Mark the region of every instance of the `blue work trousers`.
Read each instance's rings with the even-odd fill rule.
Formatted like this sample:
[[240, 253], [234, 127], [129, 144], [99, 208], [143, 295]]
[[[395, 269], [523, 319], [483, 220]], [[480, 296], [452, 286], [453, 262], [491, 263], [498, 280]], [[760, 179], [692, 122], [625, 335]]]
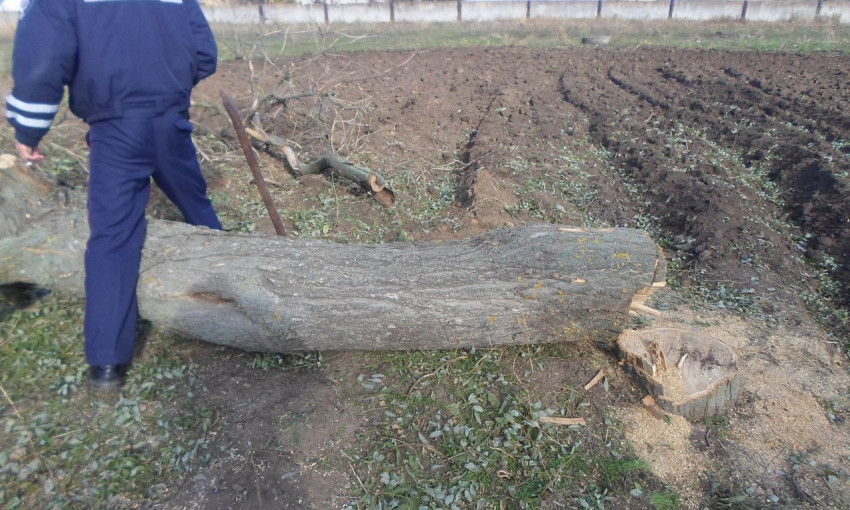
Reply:
[[90, 149], [90, 171], [88, 187], [88, 216], [90, 233], [85, 254], [85, 281], [86, 301], [84, 330], [86, 359], [90, 365], [130, 365], [136, 337], [137, 313], [136, 287], [140, 268], [141, 253], [146, 233], [145, 211], [149, 198], [151, 177], [178, 208], [188, 223], [221, 230], [221, 224], [206, 194], [206, 183], [200, 171], [194, 144], [191, 138], [192, 124], [177, 111], [170, 110], [155, 116], [140, 112], [136, 115], [129, 111], [124, 117], [91, 123], [87, 139]]

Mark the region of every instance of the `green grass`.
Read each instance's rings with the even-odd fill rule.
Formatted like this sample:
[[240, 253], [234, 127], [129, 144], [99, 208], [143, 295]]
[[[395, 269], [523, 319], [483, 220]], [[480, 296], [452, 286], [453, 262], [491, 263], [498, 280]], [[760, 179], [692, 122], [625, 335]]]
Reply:
[[[541, 501], [556, 501], [600, 509], [610, 499], [646, 504], [663, 492], [628, 493], [635, 486], [660, 488], [645, 462], [632, 456], [611, 418], [605, 417], [604, 404], [593, 404], [584, 390], [571, 385], [559, 392], [539, 392], [518, 383], [515, 367], [517, 360], [541, 370], [564, 356], [560, 345], [526, 346], [503, 349], [372, 354], [384, 373], [363, 374], [356, 379], [367, 396], [361, 403], [380, 411], [359, 434], [359, 448], [346, 452], [361, 485], [352, 489], [348, 508], [499, 508], [503, 500], [512, 508], [538, 508]], [[146, 342], [120, 395], [93, 398], [85, 389], [86, 368], [82, 353], [82, 302], [50, 295], [26, 309], [8, 312], [0, 326], [0, 505], [4, 508], [132, 508], [143, 502], [158, 502], [188, 470], [213, 460], [206, 441], [215, 413], [195, 403], [195, 368], [182, 354], [178, 340], [144, 331]], [[257, 371], [322, 368], [322, 354], [295, 357], [258, 353], [250, 366]], [[592, 430], [605, 430], [605, 441], [583, 427], [540, 423], [542, 416], [585, 417]]]
[[226, 59], [261, 56], [290, 57], [313, 53], [336, 52], [422, 50], [449, 47], [513, 46], [528, 47], [563, 47], [580, 46], [583, 38], [591, 36], [611, 35], [608, 47], [653, 47], [798, 52], [802, 53], [823, 51], [847, 53], [850, 49], [850, 33], [834, 20], [779, 23], [739, 23], [733, 20], [709, 22], [705, 23], [679, 20], [651, 21], [605, 20], [524, 20], [519, 22], [467, 23], [393, 23], [289, 27], [265, 26], [215, 26], [219, 39], [221, 58]]
[[[387, 373], [362, 377], [360, 382], [372, 392], [368, 405], [382, 410], [373, 426], [360, 433], [361, 448], [348, 454], [358, 475], [360, 494], [345, 508], [429, 508], [524, 509], [537, 508], [545, 501], [585, 508], [601, 508], [611, 496], [634, 504], [647, 499], [641, 494], [630, 494], [626, 489], [641, 483], [654, 484], [647, 463], [630, 455], [615, 430], [615, 424], [604, 416], [603, 408], [591, 403], [583, 389], [570, 388], [565, 391], [539, 393], [518, 383], [512, 368], [517, 357], [544, 370], [547, 364], [564, 355], [558, 346], [525, 346], [514, 348], [473, 351], [390, 353], [382, 356]], [[539, 421], [544, 416], [585, 418], [592, 430], [609, 430], [609, 442], [592, 436], [585, 427], [549, 424]]]
[[52, 508], [61, 509], [124, 508], [145, 500], [156, 500], [177, 477], [195, 463], [208, 459], [205, 435], [212, 421], [212, 411], [193, 405], [193, 366], [180, 356], [169, 340], [151, 334], [144, 354], [134, 366], [120, 395], [92, 397], [85, 390], [86, 367], [82, 354], [82, 303], [76, 300], [49, 297], [25, 310], [12, 311], [0, 325], [0, 495], [0, 507], [12, 510], [19, 508]]

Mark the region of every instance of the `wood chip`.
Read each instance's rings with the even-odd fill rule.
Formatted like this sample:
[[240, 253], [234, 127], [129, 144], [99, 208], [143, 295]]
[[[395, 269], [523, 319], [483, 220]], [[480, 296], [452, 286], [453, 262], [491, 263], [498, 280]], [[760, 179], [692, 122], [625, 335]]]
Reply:
[[660, 311], [639, 303], [632, 303], [630, 306], [630, 311], [642, 312], [654, 316], [660, 316], [662, 315]]
[[286, 158], [288, 163], [293, 171], [298, 172], [300, 171], [300, 165], [297, 159], [296, 155], [294, 151], [291, 147], [287, 146], [282, 146], [282, 150]]
[[250, 136], [260, 141], [265, 143], [269, 143], [268, 139], [264, 133], [258, 131], [248, 127], [246, 127], [245, 132]]
[[597, 384], [604, 376], [604, 370], [600, 369], [597, 373], [584, 387], [585, 391], [589, 390]]
[[664, 418], [664, 411], [660, 407], [655, 400], [651, 395], [648, 395], [641, 400], [643, 404], [655, 418], [660, 419]]
[[17, 157], [11, 154], [0, 154], [0, 168], [5, 169], [14, 167], [17, 161]]
[[539, 423], [546, 423], [562, 425], [578, 425], [582, 426], [586, 425], [585, 419], [581, 418], [571, 418], [549, 417], [544, 416], [539, 418]]

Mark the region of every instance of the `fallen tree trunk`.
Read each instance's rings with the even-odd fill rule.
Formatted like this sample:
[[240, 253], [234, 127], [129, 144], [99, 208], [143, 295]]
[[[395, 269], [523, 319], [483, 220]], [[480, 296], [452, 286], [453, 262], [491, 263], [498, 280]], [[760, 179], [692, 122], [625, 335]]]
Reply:
[[[624, 329], [633, 298], [664, 281], [664, 259], [661, 251], [643, 231], [628, 229], [585, 229], [543, 224], [494, 231], [467, 240], [438, 243], [395, 243], [380, 245], [346, 245], [310, 240], [219, 232], [178, 223], [150, 221], [138, 287], [140, 314], [158, 327], [190, 337], [252, 351], [281, 352], [340, 349], [429, 349], [481, 347], [524, 343], [587, 340], [609, 348]], [[0, 284], [32, 283], [76, 294], [82, 294], [82, 255], [88, 231], [83, 212], [75, 208], [59, 208], [15, 235], [0, 240]]]

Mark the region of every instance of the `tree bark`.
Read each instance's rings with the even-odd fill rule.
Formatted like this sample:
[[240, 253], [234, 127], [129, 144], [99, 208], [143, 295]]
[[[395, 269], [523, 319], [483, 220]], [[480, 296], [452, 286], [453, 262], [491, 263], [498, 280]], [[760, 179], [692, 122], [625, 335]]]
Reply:
[[[279, 352], [364, 349], [433, 349], [481, 347], [523, 343], [586, 340], [609, 348], [624, 329], [633, 297], [664, 281], [664, 255], [644, 231], [629, 229], [588, 229], [542, 224], [492, 231], [484, 235], [460, 241], [349, 245], [302, 239], [219, 232], [178, 223], [152, 220], [149, 225], [138, 286], [140, 314], [158, 327], [193, 338], [252, 351]], [[73, 207], [54, 207], [51, 212], [0, 240], [0, 284], [30, 283], [81, 296], [83, 273], [82, 255], [88, 234], [84, 211]]]

